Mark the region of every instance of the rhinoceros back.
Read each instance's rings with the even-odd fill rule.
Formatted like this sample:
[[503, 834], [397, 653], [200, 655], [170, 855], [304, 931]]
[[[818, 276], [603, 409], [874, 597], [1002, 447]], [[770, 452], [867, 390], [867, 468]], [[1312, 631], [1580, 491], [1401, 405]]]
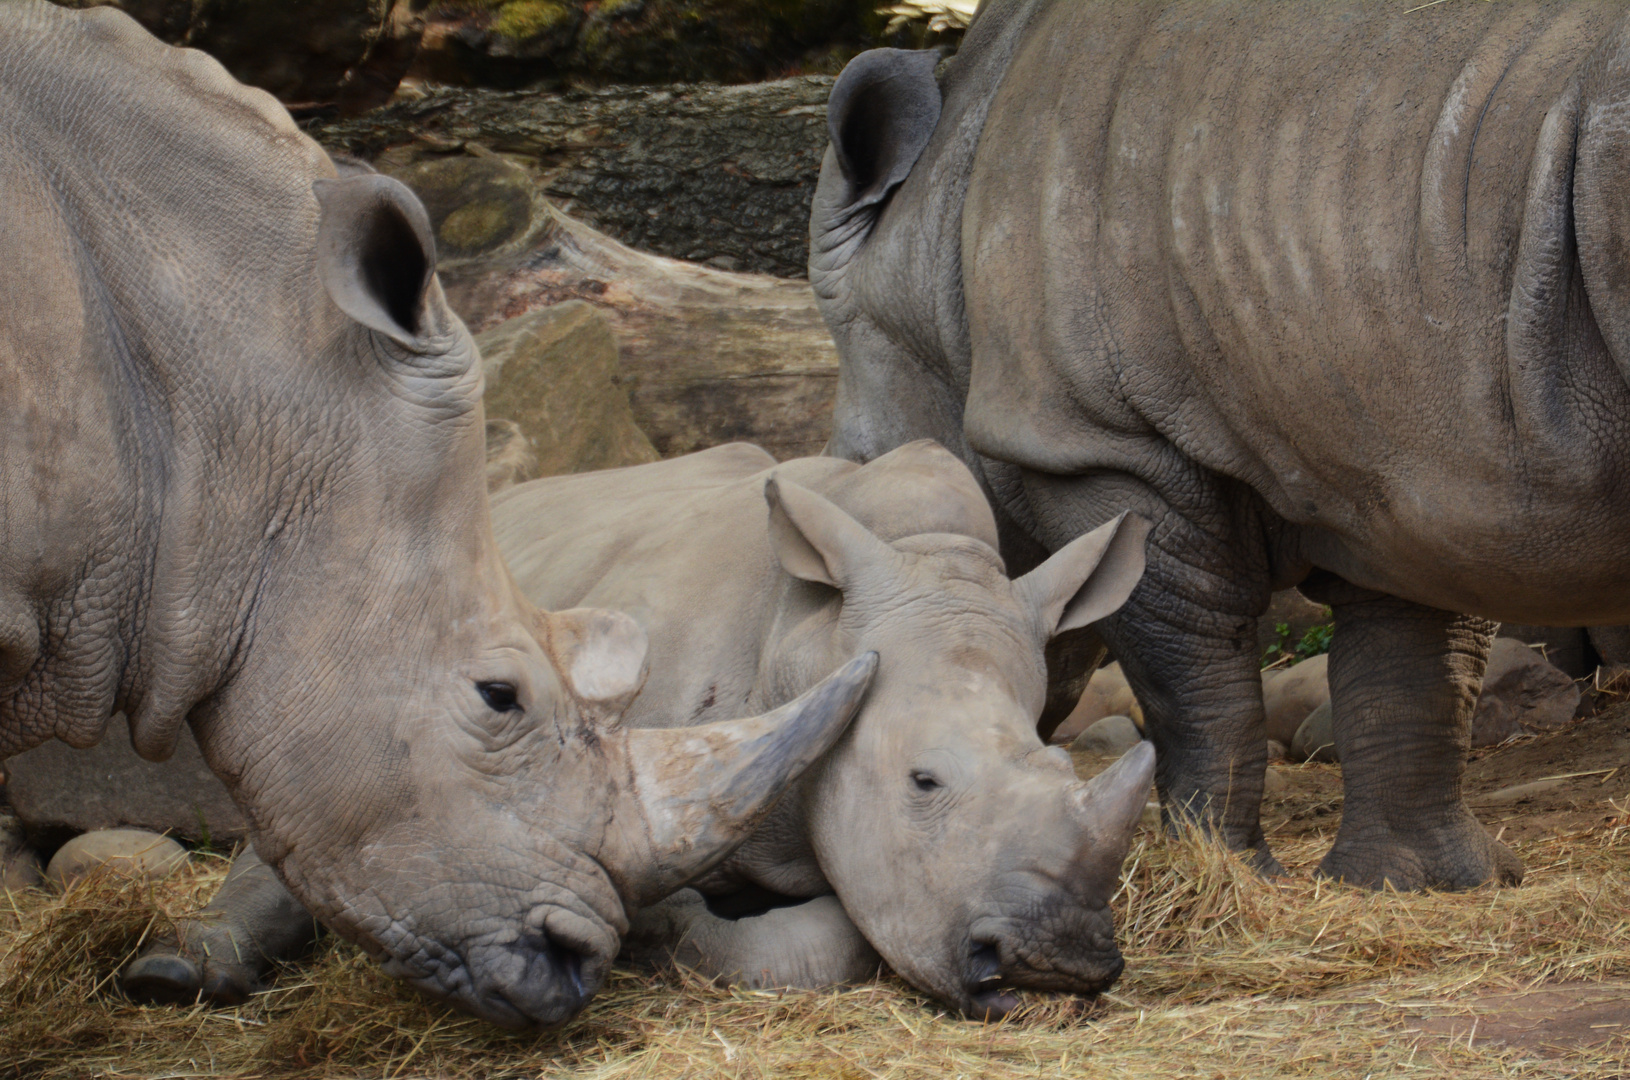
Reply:
[[[1630, 4], [1614, 2], [1435, 6], [1416, 11], [1365, 3], [1105, 3], [1055, 2], [1031, 26], [988, 113], [965, 208], [963, 256], [972, 354], [965, 421], [972, 446], [982, 454], [1053, 474], [1123, 470], [1155, 483], [1191, 464], [1250, 485], [1281, 518], [1305, 529], [1316, 561], [1375, 587], [1457, 610], [1480, 610], [1479, 589], [1443, 577], [1444, 566], [1480, 573], [1514, 559], [1523, 574], [1554, 554], [1548, 542], [1513, 551], [1512, 536], [1543, 536], [1570, 508], [1614, 502], [1630, 456], [1630, 438], [1598, 431], [1603, 399], [1630, 408], [1623, 375], [1589, 332], [1558, 342], [1539, 366], [1508, 351], [1507, 322], [1536, 154], [1549, 113], [1565, 112], [1594, 58], [1616, 54]], [[1434, 569], [1406, 582], [1388, 568], [1406, 563]], [[1598, 564], [1630, 554], [1604, 540]]]

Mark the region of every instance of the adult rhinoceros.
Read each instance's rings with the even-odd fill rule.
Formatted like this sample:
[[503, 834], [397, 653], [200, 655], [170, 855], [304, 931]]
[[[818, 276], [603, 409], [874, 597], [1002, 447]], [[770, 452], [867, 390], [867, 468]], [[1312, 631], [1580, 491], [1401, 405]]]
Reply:
[[1265, 754], [1254, 626], [1273, 589], [1297, 583], [1335, 608], [1330, 675], [1346, 795], [1341, 826], [1322, 871], [1368, 885], [1453, 887], [1520, 879], [1521, 863], [1474, 819], [1459, 793], [1471, 714], [1491, 638], [1488, 618], [1570, 625], [1624, 622], [1630, 610], [1630, 4], [1615, 2], [1444, 4], [987, 0], [941, 79], [931, 55], [879, 50], [852, 61], [830, 95], [831, 144], [812, 209], [810, 275], [843, 358], [833, 453], [864, 461], [924, 435], [947, 443], [978, 468], [1002, 515], [1011, 558], [1029, 544], [1055, 550], [1129, 506], [1153, 519], [1148, 573], [1128, 604], [1101, 626], [1141, 700], [1160, 756], [1158, 784], [1168, 811], [1192, 811], [1273, 868], [1258, 818]]
[[239, 86], [202, 53], [165, 47], [114, 10], [74, 13], [30, 0], [0, 3], [0, 757], [54, 738], [87, 747], [123, 712], [138, 751], [163, 758], [186, 722], [252, 822], [258, 850], [321, 919], [380, 956], [387, 970], [503, 1024], [560, 1022], [583, 1006], [618, 949], [627, 904], [649, 904], [725, 855], [791, 778], [841, 733], [870, 668], [864, 659], [786, 714], [689, 731], [626, 731], [610, 725], [642, 683], [645, 641], [627, 618], [602, 612], [539, 613], [518, 594], [495, 549], [484, 490], [480, 365], [470, 336], [442, 299], [425, 211], [402, 185], [371, 174], [342, 177], [269, 95]]

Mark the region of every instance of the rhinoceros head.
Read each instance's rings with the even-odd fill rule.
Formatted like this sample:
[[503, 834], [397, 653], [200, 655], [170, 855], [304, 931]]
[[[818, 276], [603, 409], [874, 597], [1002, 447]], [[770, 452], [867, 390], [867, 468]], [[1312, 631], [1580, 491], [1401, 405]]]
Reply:
[[[1145, 742], [1089, 783], [1078, 780], [1065, 750], [1044, 747], [1035, 730], [1047, 689], [1043, 649], [1051, 635], [1095, 621], [1118, 608], [1142, 575], [1146, 521], [1127, 514], [1070, 544], [1026, 577], [1010, 581], [993, 546], [970, 536], [930, 532], [887, 543], [839, 507], [797, 484], [770, 482], [772, 546], [791, 576], [842, 591], [834, 648], [870, 648], [881, 656], [879, 675], [850, 733], [816, 769], [807, 807], [810, 832], [822, 870], [860, 930], [896, 971], [920, 988], [975, 1015], [1001, 1014], [1014, 1005], [1009, 987], [1095, 993], [1111, 984], [1122, 969], [1108, 904], [1151, 784], [1155, 753]], [[808, 650], [808, 639], [792, 637], [791, 647]]]
[[[397, 181], [369, 173], [317, 180], [310, 215], [315, 237], [305, 354], [279, 371], [290, 406], [260, 417], [238, 413], [237, 444], [214, 448], [218, 527], [248, 506], [260, 515], [244, 593], [156, 612], [152, 640], [160, 656], [189, 655], [214, 644], [191, 619], [201, 611], [238, 611], [242, 627], [226, 681], [212, 688], [165, 677], [202, 669], [165, 660], [131, 722], [139, 750], [161, 757], [188, 712], [209, 761], [249, 813], [260, 853], [325, 924], [368, 948], [390, 972], [502, 1025], [555, 1024], [572, 1016], [598, 987], [618, 949], [627, 906], [651, 903], [728, 853], [786, 784], [840, 735], [871, 673], [865, 658], [777, 715], [678, 731], [624, 731], [617, 719], [645, 680], [645, 636], [627, 616], [595, 611], [540, 612], [524, 600], [498, 556], [485, 495], [481, 367], [472, 338], [441, 297], [428, 218], [418, 200]], [[161, 556], [158, 592], [175, 596], [179, 570], [238, 555], [208, 550], [225, 528], [206, 529], [185, 558]], [[224, 462], [245, 451], [265, 457], [266, 492], [248, 491]]]

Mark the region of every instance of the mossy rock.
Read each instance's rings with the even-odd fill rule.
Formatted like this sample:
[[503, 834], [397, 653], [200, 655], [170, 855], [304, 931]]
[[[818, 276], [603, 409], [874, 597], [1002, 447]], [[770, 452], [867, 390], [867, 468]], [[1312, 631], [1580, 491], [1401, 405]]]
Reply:
[[439, 258], [453, 260], [488, 254], [526, 237], [534, 226], [536, 186], [525, 170], [495, 155], [477, 156], [462, 154], [419, 162], [395, 173], [397, 178], [414, 190], [426, 207], [436, 238]]

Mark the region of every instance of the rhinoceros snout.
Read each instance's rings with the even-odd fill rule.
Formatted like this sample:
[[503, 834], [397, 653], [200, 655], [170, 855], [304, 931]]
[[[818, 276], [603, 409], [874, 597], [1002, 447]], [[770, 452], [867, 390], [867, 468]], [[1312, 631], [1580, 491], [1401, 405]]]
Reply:
[[483, 1019], [508, 1028], [549, 1027], [565, 1023], [581, 1011], [598, 988], [598, 979], [585, 979], [585, 958], [582, 952], [545, 934], [530, 934], [511, 944], [473, 949], [469, 957], [471, 995], [460, 1003]]
[[1013, 937], [993, 935], [974, 941], [965, 966], [964, 987], [966, 998], [963, 1010], [973, 1019], [998, 1020], [1019, 1005], [1015, 990], [1033, 990], [1095, 995], [1114, 986], [1126, 964], [1112, 938], [1104, 939], [1097, 934], [1088, 955], [1080, 955], [1079, 941], [1074, 955], [1067, 957], [1057, 949], [1044, 949], [1041, 954], [1051, 960], [1033, 962], [1029, 957], [1033, 949]]

